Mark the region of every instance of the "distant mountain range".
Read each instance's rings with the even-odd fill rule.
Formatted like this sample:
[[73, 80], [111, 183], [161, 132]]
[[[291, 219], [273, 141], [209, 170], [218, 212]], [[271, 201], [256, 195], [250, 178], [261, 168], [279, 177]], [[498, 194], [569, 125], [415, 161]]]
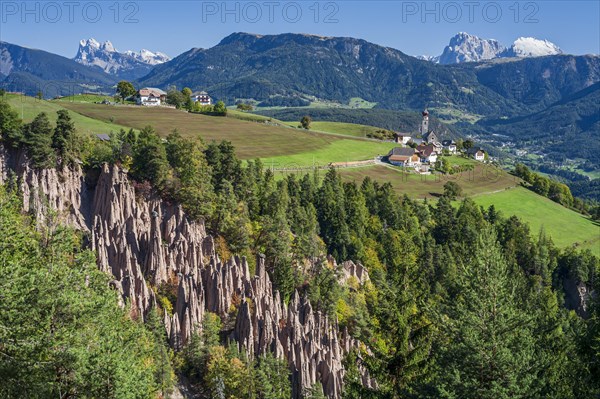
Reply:
[[116, 78], [99, 69], [91, 68], [64, 57], [41, 50], [31, 49], [0, 41], [0, 87], [6, 90], [21, 92], [34, 96], [40, 91], [45, 98], [63, 95], [70, 95], [87, 91], [109, 91], [116, 82]]
[[481, 63], [461, 63], [457, 65], [441, 65], [420, 60], [392, 48], [379, 46], [360, 39], [295, 34], [263, 35], [236, 33], [225, 38], [217, 45], [208, 49], [193, 48], [168, 62], [154, 67], [150, 73], [138, 81], [138, 85], [165, 88], [171, 85], [207, 90], [211, 95], [231, 103], [243, 98], [261, 101], [276, 96], [292, 98], [317, 99], [346, 103], [355, 96], [376, 104], [378, 108], [419, 110], [426, 105], [434, 107], [450, 107], [467, 113], [498, 117], [521, 115], [542, 110], [549, 105], [600, 80], [600, 56], [549, 55], [544, 57], [495, 59]]
[[138, 52], [132, 51], [118, 52], [110, 41], [100, 43], [92, 38], [87, 40], [81, 40], [79, 44], [79, 48], [74, 60], [79, 63], [88, 66], [98, 68], [107, 73], [122, 79], [134, 80], [140, 78], [149, 73], [153, 66], [169, 61], [171, 58], [165, 54], [158, 52], [154, 52], [144, 49]]
[[[264, 35], [234, 33], [225, 38], [217, 45], [208, 49], [194, 48], [170, 60], [164, 54], [146, 51], [119, 53], [110, 42], [100, 43], [93, 39], [81, 41], [75, 61], [50, 53], [0, 42], [0, 82], [4, 88], [34, 94], [41, 90], [46, 97], [84, 91], [102, 91], [113, 94], [116, 82], [121, 79], [133, 80], [136, 86], [150, 86], [165, 89], [171, 86], [207, 91], [214, 97], [231, 103], [244, 98], [262, 101], [273, 98], [332, 101], [345, 104], [352, 98], [358, 97], [377, 104], [377, 108], [420, 110], [424, 105], [494, 118], [513, 117], [541, 111], [550, 105], [600, 81], [600, 57], [557, 54], [560, 50], [549, 42], [541, 42], [534, 39], [518, 39], [508, 50], [496, 42], [462, 33], [453, 38], [437, 64], [417, 59], [398, 50], [377, 45], [360, 39], [296, 34]], [[485, 60], [497, 54], [516, 55], [520, 57]], [[455, 61], [459, 64], [444, 65]], [[532, 57], [548, 53], [552, 55]]]
[[521, 37], [515, 40], [513, 44], [507, 48], [494, 39], [483, 39], [465, 32], [461, 32], [451, 38], [449, 45], [447, 45], [440, 56], [418, 56], [417, 58], [441, 64], [454, 64], [466, 62], [476, 62], [496, 59], [518, 57], [516, 58], [536, 57], [563, 54], [562, 50], [556, 45], [546, 40], [541, 40], [530, 37]]

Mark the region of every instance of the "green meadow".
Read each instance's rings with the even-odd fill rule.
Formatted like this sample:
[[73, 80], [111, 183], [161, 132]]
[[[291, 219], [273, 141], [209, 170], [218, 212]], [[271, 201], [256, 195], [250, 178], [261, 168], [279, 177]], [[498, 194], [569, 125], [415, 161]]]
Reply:
[[[15, 109], [25, 122], [29, 122], [35, 118], [39, 113], [44, 112], [48, 114], [50, 120], [53, 121], [56, 119], [56, 112], [62, 109], [68, 108], [70, 102], [38, 100], [37, 98], [17, 95], [6, 95], [4, 99]], [[116, 131], [127, 127], [113, 123], [109, 120], [100, 120], [73, 112], [70, 112], [71, 116], [77, 129], [83, 132], [91, 134], [105, 134], [111, 131]]]
[[[444, 191], [443, 185], [450, 180], [459, 184], [462, 188], [465, 196], [476, 196], [505, 190], [519, 185], [519, 180], [506, 172], [493, 166], [462, 158], [464, 163], [470, 163], [474, 165], [473, 170], [451, 175], [441, 175], [437, 174], [427, 175], [420, 175], [404, 172], [401, 168], [389, 166], [378, 165], [366, 167], [339, 169], [343, 179], [361, 181], [367, 176], [381, 183], [391, 183], [398, 195], [407, 195], [412, 198], [423, 199], [435, 199], [442, 195]], [[459, 157], [448, 157], [452, 159]]]
[[551, 236], [555, 244], [560, 247], [575, 245], [579, 247], [590, 249], [596, 255], [600, 255], [600, 225], [587, 217], [564, 207], [523, 187], [518, 187], [510, 190], [474, 197], [475, 202], [487, 208], [492, 204], [505, 216], [515, 215], [529, 223], [533, 237], [543, 228], [549, 236]]
[[[372, 126], [358, 124], [338, 122], [318, 121], [313, 121], [310, 126], [310, 130], [320, 132], [336, 134], [348, 136], [364, 138], [367, 137], [367, 133], [373, 133], [381, 129], [376, 127]], [[301, 123], [290, 121], [283, 122], [292, 127], [297, 127]]]
[[[205, 142], [227, 140], [231, 141], [242, 159], [263, 158], [267, 163], [283, 165], [292, 164], [306, 168], [314, 164], [326, 165], [332, 162], [341, 162], [371, 159], [380, 154], [386, 154], [394, 143], [385, 143], [310, 130], [296, 129], [277, 125], [277, 120], [267, 124], [268, 118], [235, 111], [228, 117], [223, 117], [195, 114], [169, 108], [151, 108], [132, 106], [94, 104], [78, 102], [66, 102], [61, 105], [82, 115], [105, 122], [113, 121], [119, 125], [140, 129], [147, 125], [152, 125], [158, 133], [165, 136], [175, 129], [186, 137], [201, 137]], [[242, 120], [245, 116], [251, 120]]]

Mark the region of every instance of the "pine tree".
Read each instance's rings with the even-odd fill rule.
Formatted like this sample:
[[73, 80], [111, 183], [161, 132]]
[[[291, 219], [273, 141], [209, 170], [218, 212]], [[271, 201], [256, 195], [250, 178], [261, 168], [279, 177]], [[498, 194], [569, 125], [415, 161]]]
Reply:
[[42, 112], [35, 117], [33, 121], [25, 126], [24, 131], [24, 141], [33, 166], [37, 168], [51, 168], [56, 166], [56, 154], [52, 147], [53, 130], [51, 126], [50, 122], [46, 113]]
[[536, 396], [535, 386], [540, 370], [536, 360], [536, 344], [533, 331], [534, 325], [533, 319], [522, 306], [517, 292], [518, 280], [524, 277], [511, 271], [503, 257], [493, 230], [486, 228], [480, 233], [471, 262], [463, 267], [459, 275], [460, 295], [452, 301], [448, 314], [449, 320], [443, 328], [448, 331], [448, 337], [445, 345], [440, 348], [442, 353], [437, 378], [434, 382], [439, 397], [484, 398], [516, 398]]
[[173, 189], [172, 196], [181, 202], [187, 213], [193, 218], [198, 219], [202, 217], [209, 217], [213, 211], [213, 188], [211, 184], [211, 172], [204, 155], [202, 151], [201, 143], [183, 138], [177, 131], [173, 131], [167, 138], [166, 152], [168, 161], [174, 172], [175, 178], [179, 180], [177, 189]]
[[211, 143], [206, 147], [205, 152], [206, 159], [212, 170], [213, 181], [212, 182], [216, 191], [220, 191], [222, 187], [222, 181], [227, 180], [236, 188], [240, 179], [241, 171], [241, 162], [236, 156], [233, 145], [228, 141], [223, 141], [218, 144], [214, 142]]
[[52, 139], [52, 147], [56, 150], [57, 154], [63, 165], [73, 165], [78, 157], [78, 152], [76, 148], [76, 136], [75, 126], [67, 110], [59, 110], [56, 125]]
[[18, 114], [6, 101], [2, 100], [0, 102], [0, 138], [13, 148], [19, 147], [23, 141], [23, 130], [22, 122], [18, 116]]
[[426, 377], [431, 358], [431, 345], [435, 328], [425, 311], [432, 305], [425, 274], [420, 269], [417, 260], [420, 256], [420, 251], [409, 232], [388, 228], [382, 232], [378, 240], [382, 243], [379, 255], [386, 266], [384, 272], [370, 273], [372, 281], [376, 288], [376, 296], [368, 295], [368, 308], [374, 320], [371, 324], [371, 348], [375, 354], [367, 359], [370, 371], [380, 385], [379, 394], [383, 397], [398, 398], [412, 395], [414, 383]]
[[291, 397], [290, 371], [287, 365], [283, 360], [275, 358], [271, 353], [267, 353], [259, 358], [254, 378], [257, 383], [257, 398], [262, 399], [287, 399]]
[[321, 234], [328, 248], [328, 252], [339, 261], [347, 260], [350, 243], [350, 234], [346, 219], [343, 188], [341, 180], [335, 169], [331, 168], [327, 173], [318, 194], [317, 210]]
[[435, 207], [433, 212], [436, 225], [433, 230], [434, 237], [439, 244], [449, 244], [454, 240], [457, 228], [457, 223], [455, 211], [450, 201], [446, 196], [442, 196], [438, 201], [437, 206]]
[[532, 269], [531, 272], [541, 278], [545, 285], [550, 285], [552, 282], [552, 275], [557, 265], [555, 256], [553, 256], [554, 252], [552, 240], [546, 235], [545, 231], [542, 226], [539, 233], [538, 239], [533, 249]]
[[368, 225], [369, 213], [366, 204], [365, 198], [354, 182], [350, 183], [345, 183], [344, 187], [346, 222], [350, 231], [352, 244], [349, 249], [349, 257], [352, 259], [357, 259], [364, 254], [364, 247], [363, 243], [366, 237], [366, 226]]
[[590, 318], [587, 323], [587, 330], [578, 343], [582, 354], [582, 359], [588, 372], [584, 381], [589, 383], [580, 385], [581, 394], [586, 394], [600, 396], [600, 299], [596, 298], [591, 304], [590, 314]]
[[147, 181], [154, 185], [159, 190], [164, 189], [170, 176], [170, 170], [165, 146], [162, 140], [150, 125], [141, 130], [134, 149], [133, 170], [134, 177], [140, 182]]
[[515, 216], [511, 216], [508, 220], [502, 221], [496, 229], [498, 234], [498, 240], [504, 250], [504, 254], [506, 259], [509, 264], [518, 265], [524, 270], [529, 270], [531, 267], [531, 255], [533, 246], [530, 234], [529, 226]]
[[467, 247], [467, 250], [475, 244], [479, 231], [483, 228], [485, 223], [483, 215], [479, 206], [470, 198], [466, 198], [462, 202], [457, 214], [457, 220], [456, 233], [460, 239], [462, 247]]

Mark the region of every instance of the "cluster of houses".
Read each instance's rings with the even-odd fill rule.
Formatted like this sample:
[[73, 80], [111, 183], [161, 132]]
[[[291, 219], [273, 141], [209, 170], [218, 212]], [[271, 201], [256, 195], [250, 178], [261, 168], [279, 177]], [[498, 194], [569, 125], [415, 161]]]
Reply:
[[[395, 142], [403, 146], [393, 148], [387, 155], [388, 162], [393, 165], [408, 168], [413, 168], [418, 172], [428, 172], [445, 150], [448, 154], [453, 155], [457, 153], [457, 144], [452, 140], [446, 140], [440, 141], [436, 133], [429, 128], [429, 113], [426, 108], [422, 113], [422, 121], [419, 130], [422, 138], [414, 138], [406, 134], [396, 134], [395, 138]], [[472, 147], [467, 150], [467, 155], [478, 161], [485, 161], [485, 151], [478, 147]]]
[[[135, 97], [138, 105], [147, 106], [159, 106], [167, 102], [166, 101], [167, 93], [161, 89], [149, 87], [140, 89], [137, 93]], [[191, 94], [191, 98], [194, 103], [198, 103], [201, 105], [212, 105], [212, 100], [210, 96], [204, 91], [198, 91]]]

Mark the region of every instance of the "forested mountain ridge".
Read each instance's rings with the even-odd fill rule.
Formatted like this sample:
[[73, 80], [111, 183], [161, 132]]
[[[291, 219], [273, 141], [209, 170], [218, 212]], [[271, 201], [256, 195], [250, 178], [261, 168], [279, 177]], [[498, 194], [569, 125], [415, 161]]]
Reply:
[[[504, 135], [519, 143], [521, 147], [534, 151], [542, 149], [547, 157], [545, 171], [552, 170], [552, 164], [559, 165], [572, 158], [578, 158], [586, 160], [586, 167], [591, 170], [595, 169], [600, 161], [600, 110], [598, 105], [600, 101], [600, 83], [596, 83], [563, 99], [550, 104], [547, 109], [529, 115], [512, 118], [482, 120], [472, 128], [483, 136], [487, 132]], [[538, 128], [544, 125], [544, 129]]]
[[116, 82], [116, 78], [101, 71], [78, 63], [70, 59], [41, 50], [31, 49], [0, 41], [0, 87], [5, 90], [21, 92], [34, 96], [41, 92], [45, 99], [62, 95], [71, 95], [82, 92], [91, 91], [100, 91], [109, 92]]
[[156, 68], [138, 83], [142, 85], [165, 87], [172, 85], [206, 89], [216, 97], [234, 102], [236, 98], [263, 100], [275, 95], [290, 96], [309, 96], [346, 103], [353, 97], [360, 97], [389, 109], [421, 109], [425, 103], [435, 107], [447, 103], [465, 112], [491, 116], [511, 116], [542, 109], [550, 103], [586, 87], [600, 80], [600, 57], [563, 55], [454, 65], [437, 65], [411, 57], [395, 49], [379, 46], [360, 39], [295, 34], [261, 35], [234, 33], [210, 49], [193, 49]]
[[[55, 216], [86, 233], [84, 242], [96, 251], [97, 263], [134, 317], [144, 318], [156, 309], [165, 326], [163, 342], [176, 350], [174, 367], [191, 381], [201, 397], [212, 397], [222, 392], [231, 397], [318, 397], [321, 391], [330, 398], [353, 397], [555, 397], [574, 398], [598, 393], [598, 308], [591, 299], [600, 268], [597, 257], [575, 248], [557, 249], [543, 231], [533, 233], [518, 218], [481, 208], [467, 198], [455, 208], [449, 193], [433, 204], [398, 197], [389, 184], [344, 182], [333, 168], [321, 180], [315, 175], [289, 176], [279, 181], [257, 161], [242, 164], [229, 142], [207, 144], [185, 139], [175, 131], [163, 141], [151, 128], [111, 134], [108, 142], [80, 136], [74, 129], [67, 111], [60, 111], [54, 127], [45, 113], [23, 126], [15, 113], [2, 108], [0, 177], [10, 187], [18, 187], [24, 206], [44, 227]], [[10, 273], [27, 257], [12, 246], [0, 246], [0, 254], [11, 261], [0, 265], [5, 291], [18, 276]], [[18, 308], [20, 301], [1, 302], [7, 311], [0, 313], [0, 326], [10, 325], [9, 314], [34, 311], [37, 307]], [[67, 356], [58, 368], [35, 378], [37, 382], [52, 379], [77, 365]], [[12, 375], [1, 390], [23, 388], [24, 374]], [[27, 359], [26, 347], [18, 339], [10, 352], [17, 359]], [[271, 353], [284, 361], [247, 360], [260, 353]], [[55, 389], [79, 387], [68, 379], [66, 385]], [[23, 316], [25, 326], [36, 322]], [[0, 329], [0, 334], [12, 333], [12, 329]], [[105, 397], [120, 397], [112, 391]]]

